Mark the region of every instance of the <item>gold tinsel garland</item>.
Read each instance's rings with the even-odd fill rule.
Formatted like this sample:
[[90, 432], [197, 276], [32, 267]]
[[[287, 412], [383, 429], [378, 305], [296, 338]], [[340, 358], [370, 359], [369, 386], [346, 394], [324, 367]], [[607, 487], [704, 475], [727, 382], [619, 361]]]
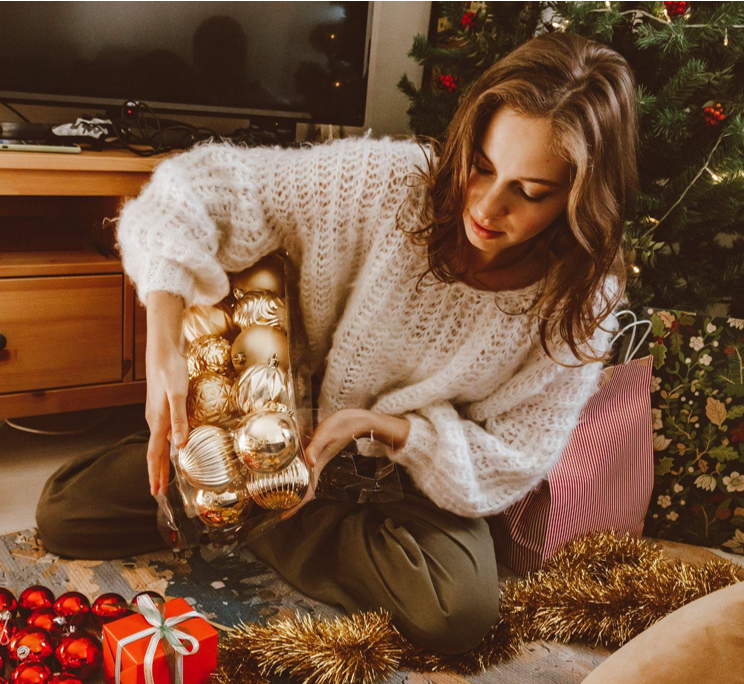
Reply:
[[268, 675], [284, 673], [307, 684], [372, 684], [382, 681], [397, 670], [428, 671], [448, 671], [464, 674], [476, 673], [517, 654], [525, 643], [539, 639], [565, 642], [576, 641], [619, 647], [674, 610], [709, 593], [740, 581], [742, 569], [729, 561], [715, 560], [699, 565], [667, 559], [659, 548], [643, 540], [601, 533], [575, 540], [555, 555], [543, 569], [517, 581], [507, 582], [501, 592], [500, 620], [476, 649], [461, 655], [443, 655], [422, 650], [400, 635], [386, 610], [358, 613], [331, 621], [319, 621], [309, 616], [282, 620], [267, 625], [241, 624], [220, 644], [220, 663], [211, 680], [215, 684], [268, 684]]

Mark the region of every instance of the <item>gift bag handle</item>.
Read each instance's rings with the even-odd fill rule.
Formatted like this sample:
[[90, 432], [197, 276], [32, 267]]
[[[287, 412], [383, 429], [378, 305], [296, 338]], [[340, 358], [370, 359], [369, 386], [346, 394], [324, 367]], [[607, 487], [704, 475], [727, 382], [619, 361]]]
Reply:
[[[652, 329], [652, 322], [647, 319], [638, 320], [634, 311], [627, 309], [614, 313], [615, 317], [618, 318], [624, 314], [631, 314], [634, 320], [623, 328], [612, 338], [610, 347], [614, 346], [617, 339], [626, 331], [632, 328], [631, 340], [629, 344], [625, 359], [623, 363], [627, 363], [633, 359]], [[632, 350], [636, 332], [636, 327], [642, 324], [648, 324], [648, 328], [636, 347]]]

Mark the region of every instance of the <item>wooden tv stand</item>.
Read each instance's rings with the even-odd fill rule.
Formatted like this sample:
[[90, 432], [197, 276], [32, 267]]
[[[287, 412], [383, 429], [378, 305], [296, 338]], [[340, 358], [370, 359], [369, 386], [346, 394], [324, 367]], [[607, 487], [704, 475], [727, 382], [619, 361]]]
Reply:
[[168, 155], [140, 157], [130, 151], [115, 151], [63, 154], [0, 152], [0, 336], [0, 419], [144, 402], [146, 397], [145, 368], [145, 317], [114, 248], [114, 229], [108, 220], [116, 216], [124, 199], [137, 195], [156, 165]]

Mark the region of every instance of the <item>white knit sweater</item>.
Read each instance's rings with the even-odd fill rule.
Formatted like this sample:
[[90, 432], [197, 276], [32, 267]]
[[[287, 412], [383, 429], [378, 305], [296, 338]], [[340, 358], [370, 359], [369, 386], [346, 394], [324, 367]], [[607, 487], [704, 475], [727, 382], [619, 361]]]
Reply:
[[[425, 189], [404, 181], [416, 165], [425, 165], [423, 152], [413, 141], [376, 140], [368, 136], [293, 149], [240, 147], [229, 144], [205, 143], [161, 162], [139, 196], [121, 208], [117, 236], [124, 267], [144, 304], [148, 292], [160, 290], [182, 295], [188, 305], [216, 303], [230, 292], [226, 273], [243, 270], [274, 249], [286, 248], [298, 269], [300, 304], [309, 339], [313, 372], [323, 379], [318, 400], [322, 416], [343, 408], [361, 408], [406, 418], [412, 423], [406, 444], [389, 456], [408, 470], [415, 485], [441, 507], [464, 516], [484, 516], [501, 511], [527, 494], [554, 466], [584, 406], [597, 387], [601, 362], [570, 370], [551, 361], [540, 347], [531, 316], [507, 316], [499, 309], [518, 310], [531, 301], [538, 283], [516, 291], [487, 292], [459, 283], [442, 285], [429, 274], [419, 295], [415, 290], [416, 278], [426, 267], [426, 258], [395, 225], [396, 209], [408, 197], [399, 219], [408, 230], [423, 223]], [[610, 334], [598, 331], [591, 343], [596, 350], [608, 349]], [[613, 315], [602, 325], [617, 330], [617, 321]], [[576, 364], [567, 347], [561, 361]]]

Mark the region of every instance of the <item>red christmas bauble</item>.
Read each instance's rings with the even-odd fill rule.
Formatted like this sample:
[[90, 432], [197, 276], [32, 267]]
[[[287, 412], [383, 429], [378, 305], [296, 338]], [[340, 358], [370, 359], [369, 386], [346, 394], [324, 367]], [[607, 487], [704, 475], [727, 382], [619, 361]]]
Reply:
[[64, 671], [83, 679], [87, 678], [97, 672], [103, 661], [102, 643], [93, 635], [85, 632], [77, 632], [62, 638], [55, 651], [55, 654]]
[[10, 676], [10, 684], [44, 684], [48, 682], [52, 675], [51, 670], [45, 664], [38, 662], [24, 663], [17, 666]]
[[6, 647], [17, 631], [17, 624], [10, 611], [0, 612], [0, 649]]
[[47, 684], [83, 684], [82, 680], [74, 675], [69, 673], [63, 672], [61, 673], [54, 674]]
[[46, 630], [36, 627], [26, 627], [21, 629], [12, 637], [8, 646], [8, 654], [11, 660], [17, 663], [25, 661], [42, 661], [52, 655], [53, 651], [52, 639], [50, 635]]
[[43, 607], [52, 607], [54, 602], [54, 594], [47, 588], [43, 586], [37, 585], [25, 589], [21, 594], [18, 601], [20, 611], [23, 618], [27, 618], [35, 609]]
[[463, 29], [468, 29], [474, 26], [477, 15], [475, 12], [470, 11], [466, 11], [461, 18], [461, 25]]
[[42, 628], [48, 632], [55, 639], [61, 637], [66, 624], [65, 618], [56, 615], [52, 608], [45, 607], [39, 608], [32, 612], [25, 622], [27, 626]]
[[161, 595], [156, 592], [147, 590], [139, 593], [132, 598], [131, 605], [132, 609], [135, 609], [137, 606], [137, 600], [139, 596], [145, 595], [150, 596], [157, 608], [158, 607], [165, 604], [165, 600]]
[[0, 614], [8, 610], [12, 614], [14, 614], [18, 607], [18, 601], [12, 592], [6, 588], [0, 587]]
[[92, 611], [95, 616], [99, 618], [104, 624], [117, 619], [128, 616], [132, 612], [126, 600], [118, 594], [114, 593], [107, 593], [98, 597], [94, 602], [92, 606]]
[[91, 608], [90, 602], [86, 596], [79, 592], [72, 591], [61, 595], [54, 603], [53, 607], [56, 614], [62, 617], [68, 618], [83, 613], [89, 613]]

